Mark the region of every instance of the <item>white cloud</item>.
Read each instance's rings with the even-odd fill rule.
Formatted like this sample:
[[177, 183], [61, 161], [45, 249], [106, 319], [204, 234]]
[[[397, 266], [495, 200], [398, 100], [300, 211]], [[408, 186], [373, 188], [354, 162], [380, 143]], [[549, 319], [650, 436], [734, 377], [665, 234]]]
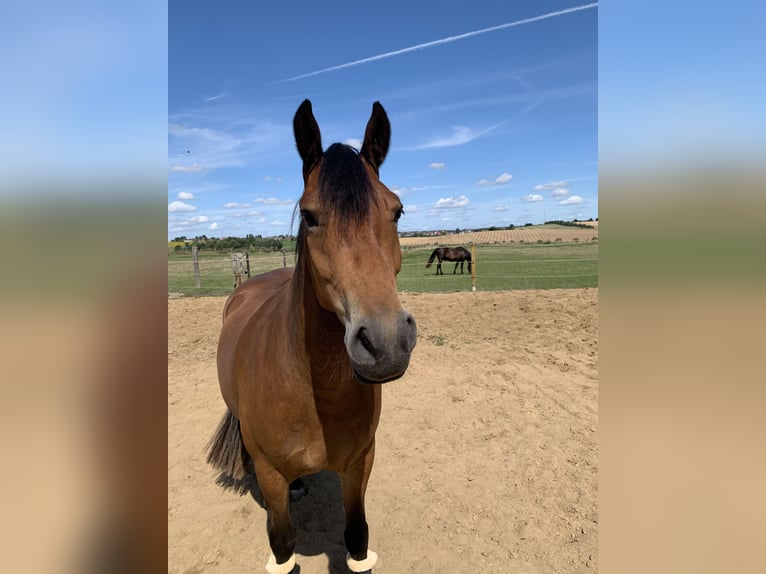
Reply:
[[348, 138], [342, 142], [345, 144], [353, 147], [357, 150], [361, 150], [361, 147], [363, 143], [363, 141], [359, 139], [355, 138]]
[[189, 221], [193, 223], [205, 223], [209, 221], [209, 217], [204, 215], [197, 215], [199, 216], [192, 217]]
[[442, 162], [431, 162], [428, 167], [432, 169], [441, 170], [445, 168], [446, 164]]
[[252, 205], [248, 203], [228, 202], [222, 206], [225, 208], [247, 208], [251, 206]]
[[185, 203], [181, 201], [172, 201], [168, 206], [168, 212], [184, 212], [195, 211], [196, 207]]
[[404, 210], [405, 214], [408, 214], [418, 212], [418, 206], [414, 204], [410, 205], [409, 204], [404, 206]]
[[266, 221], [267, 220], [263, 217], [259, 217], [261, 218], [256, 219], [254, 223], [265, 223]]
[[178, 199], [183, 200], [191, 200], [195, 199], [193, 194], [189, 192], [182, 191], [178, 193]]
[[249, 212], [248, 211], [247, 215], [252, 216], [259, 216], [263, 213], [256, 210], [254, 210]]
[[255, 199], [255, 203], [261, 203], [269, 205], [292, 205], [294, 202], [291, 200], [280, 200], [274, 197], [268, 198], [259, 198]]
[[541, 102], [537, 101], [538, 102], [532, 102], [525, 107], [522, 111], [522, 113], [528, 113], [532, 111], [538, 107], [539, 106]]
[[209, 227], [210, 230], [218, 230], [220, 226], [219, 225], [218, 223], [214, 222]]
[[481, 179], [477, 182], [477, 185], [481, 186], [500, 185], [504, 185], [511, 181], [513, 176], [505, 171], [504, 173], [499, 176], [493, 180]]
[[476, 132], [465, 126], [452, 126], [452, 134], [446, 137], [439, 137], [435, 138], [428, 143], [424, 144], [424, 147], [449, 147], [461, 145], [471, 141], [477, 137]]
[[488, 134], [509, 122], [511, 120], [504, 120], [504, 121], [484, 129], [480, 130], [473, 129], [465, 126], [452, 126], [452, 134], [447, 136], [436, 137], [425, 143], [420, 145], [408, 148], [402, 148], [409, 151], [443, 147], [452, 147], [465, 144], [482, 137]]
[[508, 206], [504, 205], [498, 205], [493, 208], [493, 211], [499, 212], [502, 211], [506, 211], [509, 209]]
[[570, 193], [569, 189], [563, 188], [557, 188], [552, 192], [552, 196], [555, 198], [560, 198], [567, 197]]
[[191, 161], [195, 161], [194, 171], [203, 171], [231, 167], [270, 165], [278, 150], [287, 144], [290, 132], [285, 125], [267, 121], [254, 122], [251, 117], [234, 112], [220, 129], [197, 127], [202, 124], [220, 124], [220, 109], [216, 106], [199, 108], [195, 106], [193, 111], [172, 114], [169, 118], [168, 132], [169, 138], [168, 145], [170, 149], [183, 150], [184, 159], [170, 158], [186, 172]]
[[282, 226], [286, 225], [286, 223], [276, 220], [275, 220], [270, 223], [271, 226]]
[[176, 172], [181, 172], [190, 173], [203, 171], [204, 168], [196, 164], [189, 166], [185, 166], [178, 164], [171, 166], [171, 171]]
[[435, 203], [434, 207], [438, 209], [445, 208], [458, 208], [467, 206], [469, 204], [469, 200], [465, 195], [461, 195], [456, 197], [441, 198]]
[[537, 202], [544, 201], [544, 197], [542, 195], [536, 194], [531, 194], [523, 197], [523, 200], [529, 202]]
[[583, 198], [577, 195], [573, 195], [564, 200], [559, 202], [559, 205], [563, 206], [580, 204], [584, 201]]
[[550, 183], [536, 185], [533, 189], [536, 191], [550, 190], [566, 186], [568, 182], [562, 181], [557, 181], [553, 182], [548, 182]]

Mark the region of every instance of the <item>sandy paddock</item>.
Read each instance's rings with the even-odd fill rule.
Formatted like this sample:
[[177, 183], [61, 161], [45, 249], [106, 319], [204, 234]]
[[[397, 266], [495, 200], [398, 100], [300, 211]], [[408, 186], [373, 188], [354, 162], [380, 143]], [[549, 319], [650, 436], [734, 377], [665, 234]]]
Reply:
[[[409, 370], [403, 378], [384, 387], [384, 405], [377, 437], [377, 456], [367, 495], [370, 546], [381, 556], [374, 574], [500, 573], [597, 572], [597, 398], [598, 388], [597, 289], [566, 290], [402, 295], [403, 304], [416, 316], [420, 333]], [[168, 571], [172, 573], [262, 573], [269, 551], [265, 529], [266, 513], [252, 497], [225, 491], [215, 484], [216, 473], [204, 462], [203, 448], [224, 411], [216, 379], [215, 352], [224, 298], [187, 298], [168, 301], [168, 536]], [[309, 494], [291, 507], [298, 531], [297, 551], [301, 574], [345, 573], [340, 483], [332, 472], [306, 478]]]

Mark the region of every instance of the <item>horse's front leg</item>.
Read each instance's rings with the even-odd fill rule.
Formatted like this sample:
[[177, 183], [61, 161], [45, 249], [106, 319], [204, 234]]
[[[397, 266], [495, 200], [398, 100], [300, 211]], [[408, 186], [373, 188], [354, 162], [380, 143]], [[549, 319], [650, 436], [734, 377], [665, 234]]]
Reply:
[[368, 532], [364, 503], [365, 494], [374, 459], [374, 443], [369, 451], [341, 475], [345, 514], [345, 524], [344, 539], [348, 553], [346, 559], [348, 567], [353, 573], [369, 573], [377, 561], [377, 554], [368, 549]]
[[441, 261], [440, 260], [437, 264], [437, 275], [443, 274]]
[[267, 529], [272, 552], [265, 569], [270, 574], [290, 574], [295, 568], [295, 560], [296, 532], [289, 515], [289, 484], [281, 474], [268, 463], [264, 462], [260, 464], [256, 463], [255, 468], [259, 486], [267, 509]]

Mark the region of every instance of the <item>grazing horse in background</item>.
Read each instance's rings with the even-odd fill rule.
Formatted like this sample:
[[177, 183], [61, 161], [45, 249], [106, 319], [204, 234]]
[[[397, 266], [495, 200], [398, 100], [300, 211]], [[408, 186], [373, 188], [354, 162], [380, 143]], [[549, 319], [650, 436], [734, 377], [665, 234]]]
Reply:
[[378, 556], [369, 549], [364, 500], [375, 451], [375, 434], [381, 410], [381, 384], [403, 376], [416, 341], [415, 318], [400, 305], [396, 281], [402, 259], [396, 224], [403, 213], [401, 201], [378, 178], [390, 144], [390, 123], [380, 102], [374, 102], [360, 153], [343, 144], [334, 144], [323, 152], [320, 132], [309, 100], [305, 100], [294, 115], [293, 126], [298, 152], [303, 161], [304, 190], [299, 202], [300, 217], [296, 267], [280, 269], [248, 279], [227, 299], [217, 356], [218, 374], [222, 395], [228, 409], [209, 446], [208, 462], [234, 479], [242, 479], [252, 463], [268, 514], [267, 528], [272, 554], [265, 569], [272, 574], [287, 574], [295, 569], [296, 532], [289, 515], [289, 485], [303, 476], [330, 468], [340, 474], [345, 514], [346, 565], [354, 572], [368, 572], [374, 565]]
[[426, 268], [430, 268], [434, 260], [438, 259], [436, 275], [443, 274], [441, 265], [443, 261], [455, 262], [455, 267], [452, 274], [455, 274], [459, 263], [462, 275], [464, 271], [463, 265], [466, 260], [468, 263], [468, 272], [471, 273], [472, 269], [472, 260], [470, 252], [465, 248], [461, 246], [456, 248], [446, 247], [442, 247], [434, 249], [427, 262]]

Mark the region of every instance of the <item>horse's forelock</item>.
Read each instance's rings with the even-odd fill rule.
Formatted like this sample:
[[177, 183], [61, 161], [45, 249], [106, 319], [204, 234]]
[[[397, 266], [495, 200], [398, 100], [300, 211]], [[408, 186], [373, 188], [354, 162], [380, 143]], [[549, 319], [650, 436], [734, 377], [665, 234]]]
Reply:
[[319, 201], [323, 208], [331, 212], [342, 233], [349, 228], [349, 223], [360, 224], [369, 214], [370, 201], [375, 201], [372, 184], [362, 159], [352, 147], [337, 143], [329, 147], [322, 157], [319, 175]]

